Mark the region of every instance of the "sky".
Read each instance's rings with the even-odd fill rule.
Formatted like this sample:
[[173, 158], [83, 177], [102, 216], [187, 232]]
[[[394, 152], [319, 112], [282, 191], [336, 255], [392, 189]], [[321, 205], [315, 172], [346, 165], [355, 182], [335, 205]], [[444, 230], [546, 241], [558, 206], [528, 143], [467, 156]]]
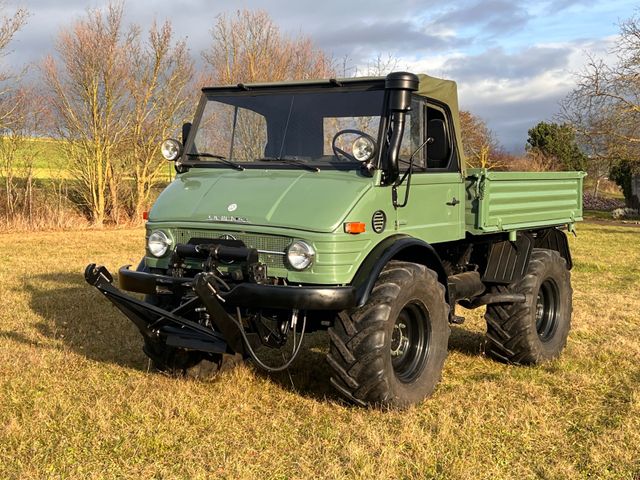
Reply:
[[[615, 45], [620, 22], [640, 12], [640, 3], [623, 0], [557, 0], [553, 1], [461, 0], [436, 1], [432, 0], [327, 0], [308, 2], [301, 0], [260, 1], [254, 0], [176, 0], [172, 1], [130, 0], [125, 5], [126, 21], [147, 27], [155, 20], [171, 19], [177, 36], [185, 38], [193, 56], [198, 58], [211, 42], [211, 29], [219, 13], [232, 13], [241, 8], [266, 10], [283, 32], [295, 36], [301, 34], [310, 36], [316, 45], [334, 57], [339, 64], [346, 56], [351, 66], [364, 73], [377, 55], [396, 58], [398, 69], [452, 79], [458, 83], [461, 107], [483, 118], [507, 151], [518, 153], [524, 149], [528, 129], [540, 121], [552, 121], [559, 110], [559, 103], [575, 84], [575, 75], [583, 69], [589, 54], [614, 61], [610, 51]], [[40, 62], [44, 56], [52, 52], [56, 35], [89, 8], [101, 7], [104, 2], [32, 0], [20, 2], [5, 0], [7, 7], [26, 7], [30, 13], [28, 24], [15, 36], [9, 56], [2, 60], [17, 69], [30, 62]]]

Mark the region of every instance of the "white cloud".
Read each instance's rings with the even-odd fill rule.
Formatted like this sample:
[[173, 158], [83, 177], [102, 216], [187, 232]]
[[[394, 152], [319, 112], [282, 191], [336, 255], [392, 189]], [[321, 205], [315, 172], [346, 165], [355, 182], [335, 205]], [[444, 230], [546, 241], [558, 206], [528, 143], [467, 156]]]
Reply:
[[[297, 0], [286, 0], [266, 4], [251, 0], [179, 0], [169, 3], [140, 0], [126, 4], [126, 19], [147, 28], [154, 17], [161, 21], [170, 17], [177, 37], [186, 37], [193, 56], [197, 58], [210, 41], [210, 30], [217, 14], [225, 11], [231, 14], [239, 8], [265, 8], [285, 33], [310, 35], [318, 45], [340, 60], [346, 53], [365, 72], [367, 59], [379, 52], [389, 52], [398, 57], [398, 68], [453, 79], [459, 83], [461, 106], [483, 117], [508, 149], [519, 150], [524, 144], [527, 129], [539, 121], [551, 119], [558, 110], [558, 103], [576, 82], [572, 74], [585, 67], [586, 51], [595, 52], [609, 61], [613, 59], [605, 53], [615, 42], [616, 20], [632, 15], [632, 5], [623, 8], [619, 0], [587, 0], [588, 6], [577, 0], [544, 1], [524, 7], [502, 0], [452, 0], [444, 4], [433, 0], [399, 0], [393, 4], [379, 0], [326, 0], [308, 7]], [[5, 59], [17, 69], [52, 52], [55, 35], [88, 7], [103, 5], [107, 0], [69, 0], [63, 4], [44, 0], [28, 0], [32, 15], [26, 27], [18, 34], [12, 47], [14, 53]]]

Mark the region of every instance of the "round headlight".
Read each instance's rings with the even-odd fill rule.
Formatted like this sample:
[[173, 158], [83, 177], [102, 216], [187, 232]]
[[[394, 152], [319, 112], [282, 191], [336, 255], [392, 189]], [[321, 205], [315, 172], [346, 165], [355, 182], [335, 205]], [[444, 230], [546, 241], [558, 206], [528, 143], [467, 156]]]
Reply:
[[182, 151], [182, 144], [178, 140], [172, 139], [167, 139], [162, 142], [161, 147], [161, 152], [164, 158], [170, 161], [174, 161], [181, 155]]
[[161, 257], [166, 254], [167, 250], [171, 246], [172, 242], [171, 239], [162, 231], [158, 230], [152, 232], [148, 240], [148, 247], [149, 251], [153, 256], [157, 257]]
[[289, 264], [296, 270], [303, 270], [312, 265], [315, 257], [315, 252], [312, 246], [303, 241], [294, 241], [289, 247], [287, 251], [287, 259]]
[[370, 139], [364, 136], [360, 136], [353, 142], [352, 147], [352, 153], [354, 158], [360, 162], [364, 162], [370, 160], [373, 156], [375, 152], [375, 146], [374, 142]]

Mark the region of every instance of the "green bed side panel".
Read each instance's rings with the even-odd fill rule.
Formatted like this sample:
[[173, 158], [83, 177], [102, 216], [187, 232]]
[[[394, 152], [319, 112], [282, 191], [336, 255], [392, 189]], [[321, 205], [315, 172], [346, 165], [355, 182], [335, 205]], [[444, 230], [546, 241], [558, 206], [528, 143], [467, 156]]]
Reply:
[[480, 169], [469, 169], [467, 173], [465, 193], [466, 197], [465, 222], [467, 231], [474, 234], [516, 230], [572, 223], [582, 220], [583, 214], [582, 196], [584, 172], [497, 172]]

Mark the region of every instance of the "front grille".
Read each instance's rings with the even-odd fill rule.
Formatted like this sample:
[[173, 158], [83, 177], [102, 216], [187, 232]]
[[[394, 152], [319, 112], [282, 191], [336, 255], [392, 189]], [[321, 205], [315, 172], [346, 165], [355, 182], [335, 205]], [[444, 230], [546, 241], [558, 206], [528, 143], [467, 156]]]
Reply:
[[[242, 241], [247, 247], [262, 250], [266, 250], [278, 252], [285, 252], [287, 248], [292, 242], [291, 238], [283, 236], [248, 234], [230, 231], [219, 231], [188, 229], [177, 229], [173, 231], [176, 242], [186, 244], [193, 238], [217, 239], [226, 235], [232, 236], [236, 239]], [[282, 269], [286, 268], [284, 255], [266, 254], [260, 254], [260, 261], [268, 267]]]

